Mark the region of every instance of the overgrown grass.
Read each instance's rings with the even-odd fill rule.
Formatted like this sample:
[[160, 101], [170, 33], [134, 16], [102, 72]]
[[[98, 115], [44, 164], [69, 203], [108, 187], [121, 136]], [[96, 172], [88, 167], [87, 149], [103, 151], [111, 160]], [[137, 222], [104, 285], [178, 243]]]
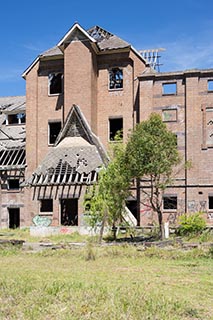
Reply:
[[[213, 287], [212, 272], [212, 256], [209, 249], [204, 250], [200, 249], [183, 252], [177, 249], [170, 250], [151, 248], [145, 250], [141, 247], [137, 247], [126, 245], [101, 247], [89, 242], [85, 247], [76, 249], [46, 250], [36, 253], [27, 253], [20, 250], [13, 250], [7, 255], [4, 250], [0, 250], [0, 319], [16, 319], [63, 320], [67, 319], [82, 320], [87, 319], [94, 320], [98, 319], [111, 320], [161, 320], [212, 319], [212, 291]], [[11, 248], [7, 248], [8, 253]]]
[[59, 243], [78, 242], [82, 242], [87, 241], [87, 240], [92, 238], [96, 239], [96, 237], [93, 237], [85, 235], [81, 235], [77, 232], [74, 232], [70, 234], [62, 234], [45, 237], [38, 237], [30, 236], [30, 229], [28, 228], [24, 228], [20, 229], [1, 229], [0, 232], [0, 239], [15, 239], [24, 240], [28, 242], [48, 242]]

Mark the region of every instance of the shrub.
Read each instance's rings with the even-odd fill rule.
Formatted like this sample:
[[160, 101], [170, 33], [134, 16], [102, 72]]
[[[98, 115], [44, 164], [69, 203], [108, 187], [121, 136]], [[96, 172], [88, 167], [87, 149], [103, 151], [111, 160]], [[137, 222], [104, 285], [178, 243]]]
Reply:
[[179, 229], [179, 234], [182, 235], [198, 234], [202, 232], [206, 226], [206, 223], [203, 217], [201, 212], [195, 212], [197, 213], [188, 214], [184, 214], [180, 216], [179, 221], [180, 224]]

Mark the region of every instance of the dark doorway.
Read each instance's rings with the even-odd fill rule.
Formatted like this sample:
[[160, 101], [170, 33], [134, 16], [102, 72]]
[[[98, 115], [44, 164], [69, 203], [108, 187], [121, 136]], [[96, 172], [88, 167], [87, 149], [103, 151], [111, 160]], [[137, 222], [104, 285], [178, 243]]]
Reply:
[[78, 199], [61, 199], [61, 225], [68, 226], [77, 226], [78, 224]]
[[126, 202], [126, 205], [127, 207], [131, 212], [136, 219], [137, 219], [138, 223], [139, 223], [137, 215], [137, 200], [130, 200]]
[[13, 229], [21, 227], [20, 226], [20, 209], [18, 208], [8, 208], [9, 216], [9, 228]]

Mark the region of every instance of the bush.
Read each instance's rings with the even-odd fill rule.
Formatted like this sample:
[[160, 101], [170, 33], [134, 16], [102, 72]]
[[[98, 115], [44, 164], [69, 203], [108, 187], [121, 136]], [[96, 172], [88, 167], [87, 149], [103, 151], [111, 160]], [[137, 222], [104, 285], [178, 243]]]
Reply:
[[201, 233], [205, 228], [206, 227], [206, 223], [202, 215], [204, 215], [200, 212], [195, 212], [197, 213], [188, 214], [184, 214], [180, 216], [179, 221], [180, 225], [178, 230], [180, 235], [184, 235], [197, 234]]

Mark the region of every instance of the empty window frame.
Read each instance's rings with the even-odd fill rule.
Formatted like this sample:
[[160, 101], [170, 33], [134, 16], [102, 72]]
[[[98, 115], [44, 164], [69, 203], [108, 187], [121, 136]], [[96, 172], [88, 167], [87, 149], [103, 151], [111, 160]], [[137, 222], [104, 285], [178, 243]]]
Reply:
[[53, 212], [53, 200], [51, 199], [44, 199], [40, 200], [40, 212]]
[[208, 198], [208, 208], [209, 210], [213, 210], [213, 195], [209, 195]]
[[208, 80], [208, 91], [212, 91], [213, 93], [213, 80]]
[[177, 122], [177, 109], [163, 109], [162, 112], [162, 118], [163, 122]]
[[49, 135], [48, 139], [48, 143], [49, 145], [53, 145], [55, 142], [61, 129], [61, 121], [57, 121], [59, 122], [49, 122], [48, 125]]
[[177, 196], [173, 195], [165, 195], [163, 198], [163, 209], [166, 210], [177, 210]]
[[177, 83], [175, 82], [171, 83], [163, 83], [162, 86], [162, 91], [163, 95], [176, 95], [177, 93]]
[[115, 141], [117, 135], [119, 139], [120, 138], [123, 138], [123, 118], [121, 117], [117, 118], [110, 118], [109, 121], [109, 140], [111, 141]]
[[61, 73], [50, 73], [48, 77], [49, 83], [49, 95], [60, 94], [62, 93], [62, 84], [63, 74]]
[[111, 68], [109, 71], [109, 88], [110, 90], [117, 89], [122, 89], [123, 87], [123, 70], [120, 68]]
[[25, 113], [18, 113], [16, 114], [8, 114], [6, 120], [6, 125], [17, 124], [25, 124], [26, 120], [26, 116]]
[[19, 179], [8, 179], [7, 182], [8, 190], [19, 190], [20, 186]]

